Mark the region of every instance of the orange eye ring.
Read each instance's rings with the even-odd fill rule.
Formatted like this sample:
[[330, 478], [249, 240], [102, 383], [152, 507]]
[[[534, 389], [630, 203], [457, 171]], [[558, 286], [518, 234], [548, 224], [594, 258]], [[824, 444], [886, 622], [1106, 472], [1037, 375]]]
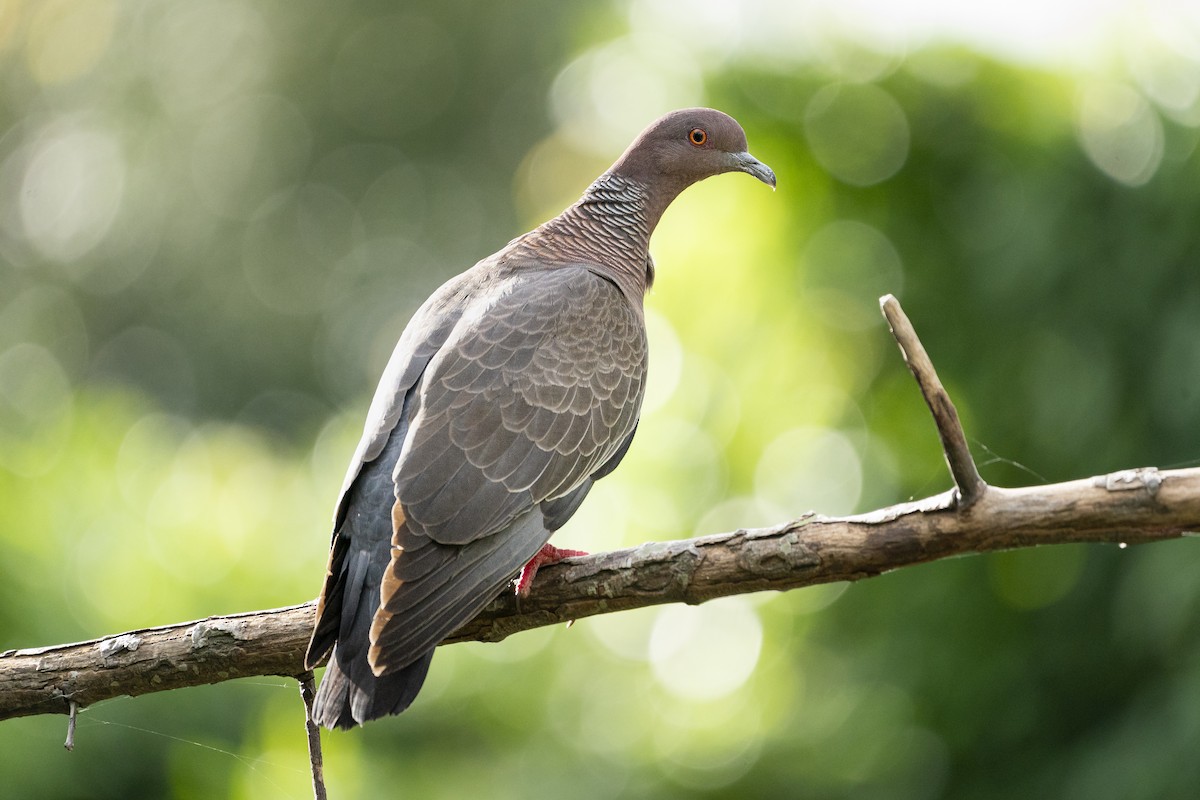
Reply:
[[691, 144], [698, 147], [703, 146], [706, 142], [708, 137], [706, 131], [701, 128], [693, 128], [688, 135], [688, 139]]

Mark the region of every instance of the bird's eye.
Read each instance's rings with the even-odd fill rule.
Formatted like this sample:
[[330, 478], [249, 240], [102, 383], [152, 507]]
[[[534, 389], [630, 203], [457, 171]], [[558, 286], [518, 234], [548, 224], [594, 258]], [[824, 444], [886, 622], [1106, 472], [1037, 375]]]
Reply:
[[701, 146], [705, 144], [707, 140], [707, 134], [705, 130], [701, 128], [696, 128], [691, 130], [688, 136], [689, 141], [696, 146]]

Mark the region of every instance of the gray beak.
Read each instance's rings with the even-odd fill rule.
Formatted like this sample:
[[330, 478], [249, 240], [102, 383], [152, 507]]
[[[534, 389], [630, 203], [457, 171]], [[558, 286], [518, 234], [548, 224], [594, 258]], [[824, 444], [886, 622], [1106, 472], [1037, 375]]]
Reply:
[[755, 177], [772, 188], [776, 189], [776, 177], [774, 172], [765, 164], [754, 157], [749, 152], [731, 153], [733, 169], [744, 172]]

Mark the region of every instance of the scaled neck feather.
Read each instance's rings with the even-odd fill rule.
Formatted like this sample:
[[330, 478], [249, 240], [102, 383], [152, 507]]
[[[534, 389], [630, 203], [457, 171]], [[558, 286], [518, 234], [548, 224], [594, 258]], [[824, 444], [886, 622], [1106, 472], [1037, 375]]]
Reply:
[[638, 305], [652, 278], [648, 248], [650, 238], [662, 210], [655, 209], [651, 192], [639, 182], [609, 172], [598, 178], [575, 204], [514, 243], [520, 254], [542, 259], [549, 258], [565, 263], [588, 264], [599, 268], [605, 276], [614, 280], [631, 301]]

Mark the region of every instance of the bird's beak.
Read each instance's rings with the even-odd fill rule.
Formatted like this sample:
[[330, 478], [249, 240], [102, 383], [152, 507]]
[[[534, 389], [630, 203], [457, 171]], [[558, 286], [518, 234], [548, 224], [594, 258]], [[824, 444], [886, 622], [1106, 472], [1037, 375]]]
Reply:
[[744, 172], [758, 179], [772, 188], [776, 189], [776, 176], [772, 169], [754, 157], [749, 152], [731, 153], [733, 169]]

